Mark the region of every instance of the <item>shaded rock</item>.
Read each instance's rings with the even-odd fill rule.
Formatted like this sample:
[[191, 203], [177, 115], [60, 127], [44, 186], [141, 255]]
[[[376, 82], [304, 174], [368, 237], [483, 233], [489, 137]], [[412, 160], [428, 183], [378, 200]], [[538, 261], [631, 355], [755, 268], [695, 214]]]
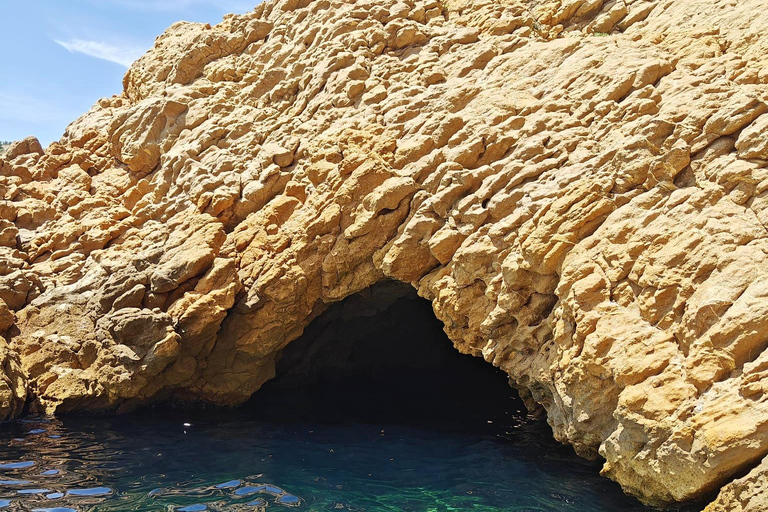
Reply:
[[11, 349], [4, 338], [0, 335], [0, 422], [16, 417], [22, 412], [25, 402], [27, 394], [27, 380], [20, 363], [18, 354]]
[[730, 483], [722, 488], [716, 500], [707, 507], [704, 512], [757, 512], [768, 510], [768, 459], [764, 459], [761, 463], [745, 476]]

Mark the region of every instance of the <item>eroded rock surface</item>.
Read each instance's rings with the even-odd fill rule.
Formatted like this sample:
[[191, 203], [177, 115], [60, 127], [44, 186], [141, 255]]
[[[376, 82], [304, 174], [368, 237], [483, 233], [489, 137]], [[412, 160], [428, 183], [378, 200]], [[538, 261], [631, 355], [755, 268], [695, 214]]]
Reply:
[[760, 512], [768, 510], [768, 457], [747, 475], [732, 482], [723, 487], [717, 499], [706, 508], [704, 512]]
[[544, 410], [556, 437], [585, 456], [606, 458], [604, 473], [646, 502], [659, 504], [701, 497], [743, 474], [768, 454], [768, 137], [768, 10], [762, 1], [508, 0], [403, 1], [269, 0], [247, 15], [227, 17], [219, 26], [175, 23], [125, 75], [123, 94], [102, 100], [44, 152], [33, 139], [11, 146], [0, 160], [0, 302], [6, 342], [0, 342], [0, 418], [18, 414], [27, 395], [32, 411], [123, 410], [171, 396], [227, 404], [241, 403], [274, 375], [274, 358], [325, 306], [388, 278], [411, 283], [428, 299], [458, 350], [480, 356], [506, 371], [531, 408]]

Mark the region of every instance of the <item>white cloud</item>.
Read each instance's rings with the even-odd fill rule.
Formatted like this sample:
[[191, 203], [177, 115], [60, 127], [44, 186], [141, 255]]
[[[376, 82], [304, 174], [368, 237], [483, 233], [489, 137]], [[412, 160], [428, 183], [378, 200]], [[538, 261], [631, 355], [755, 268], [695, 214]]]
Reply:
[[127, 68], [145, 52], [145, 49], [134, 46], [117, 46], [101, 41], [90, 41], [79, 39], [71, 39], [66, 41], [53, 40], [58, 44], [67, 50], [72, 53], [79, 53], [118, 64]]

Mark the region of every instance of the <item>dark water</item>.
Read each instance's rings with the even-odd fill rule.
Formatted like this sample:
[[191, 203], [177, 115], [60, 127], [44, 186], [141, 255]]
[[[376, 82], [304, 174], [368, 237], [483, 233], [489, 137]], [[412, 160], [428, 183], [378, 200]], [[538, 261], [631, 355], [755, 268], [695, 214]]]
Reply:
[[0, 457], [0, 504], [5, 510], [86, 511], [240, 510], [383, 511], [638, 511], [647, 510], [621, 493], [617, 485], [597, 476], [598, 466], [575, 457], [570, 449], [552, 441], [545, 425], [518, 417], [509, 418], [505, 425], [477, 425], [476, 432], [460, 432], [455, 429], [375, 424], [273, 422], [232, 415], [216, 421], [199, 412], [184, 425], [185, 416], [178, 413], [159, 418], [158, 413], [118, 418], [81, 418], [17, 422], [0, 426], [0, 443], [5, 446]]

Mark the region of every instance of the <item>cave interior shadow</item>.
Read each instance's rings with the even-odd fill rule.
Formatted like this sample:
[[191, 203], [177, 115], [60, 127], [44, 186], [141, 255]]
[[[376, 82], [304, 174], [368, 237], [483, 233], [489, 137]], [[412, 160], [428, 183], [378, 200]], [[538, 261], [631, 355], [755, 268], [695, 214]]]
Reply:
[[276, 369], [276, 377], [264, 385], [244, 407], [259, 416], [275, 421], [310, 421], [314, 423], [378, 423], [448, 429], [472, 430], [498, 428], [499, 424], [518, 421], [525, 416], [525, 406], [509, 383], [506, 374], [480, 358], [462, 354], [455, 349], [432, 310], [430, 302], [419, 297], [411, 286], [394, 281], [385, 281], [331, 306], [307, 326], [301, 337], [288, 345], [280, 355]]

